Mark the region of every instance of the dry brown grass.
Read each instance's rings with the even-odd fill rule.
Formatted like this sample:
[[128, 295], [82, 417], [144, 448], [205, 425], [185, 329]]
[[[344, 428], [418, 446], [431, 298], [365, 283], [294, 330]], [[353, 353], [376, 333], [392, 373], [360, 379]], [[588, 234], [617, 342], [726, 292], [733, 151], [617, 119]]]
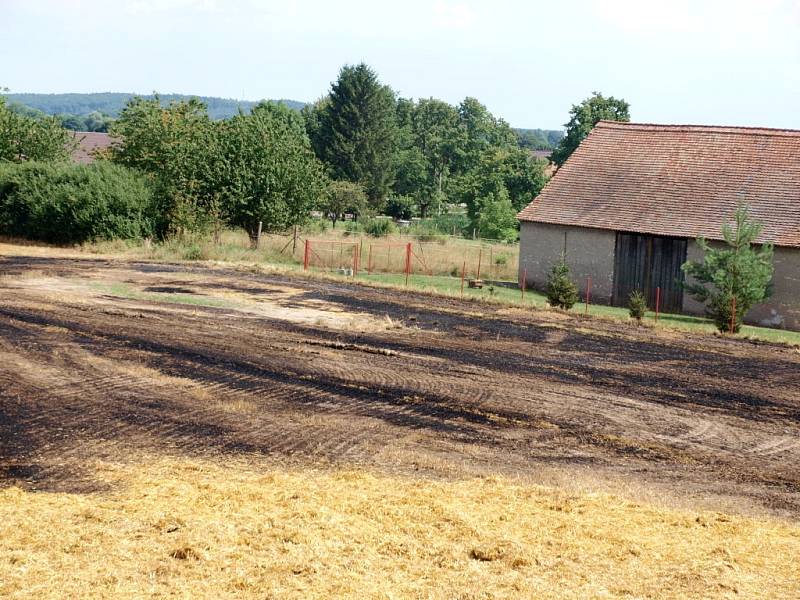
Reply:
[[653, 507], [602, 494], [578, 495], [493, 478], [456, 481], [398, 479], [355, 472], [277, 469], [264, 473], [243, 462], [217, 463], [145, 457], [131, 465], [98, 464], [96, 473], [117, 491], [88, 495], [33, 493], [16, 488], [0, 490], [0, 594], [4, 597], [141, 597], [444, 598], [522, 597], [527, 598], [713, 598], [744, 597], [795, 598], [800, 594], [800, 527], [783, 522]]

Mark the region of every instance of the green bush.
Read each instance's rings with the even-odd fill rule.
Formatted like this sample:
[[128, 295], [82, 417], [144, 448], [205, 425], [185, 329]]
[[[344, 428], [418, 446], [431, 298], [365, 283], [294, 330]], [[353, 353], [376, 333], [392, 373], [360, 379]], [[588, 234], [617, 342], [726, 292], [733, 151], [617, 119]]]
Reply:
[[386, 205], [385, 212], [389, 215], [396, 219], [408, 220], [412, 218], [416, 204], [414, 200], [411, 196], [396, 195], [389, 198]]
[[303, 232], [307, 233], [316, 234], [324, 233], [328, 231], [330, 227], [330, 223], [326, 219], [314, 218], [308, 220], [303, 227]]
[[362, 223], [355, 221], [344, 221], [344, 230], [343, 234], [346, 236], [358, 234], [363, 232], [364, 230]]
[[560, 261], [553, 266], [548, 277], [546, 293], [548, 302], [551, 306], [563, 308], [567, 310], [571, 309], [578, 300], [578, 295], [576, 286], [571, 280], [569, 275], [570, 271], [563, 257]]
[[205, 253], [201, 246], [196, 243], [192, 243], [184, 248], [182, 253], [182, 257], [184, 260], [191, 261], [203, 260], [207, 257]]
[[152, 217], [152, 192], [143, 177], [124, 167], [99, 161], [90, 165], [54, 164], [32, 162], [0, 165], [0, 233], [55, 243], [75, 243], [104, 239], [131, 239], [151, 236], [153, 232]]
[[439, 228], [436, 222], [432, 220], [424, 220], [413, 223], [409, 228], [407, 232], [417, 237], [420, 242], [434, 242], [445, 243], [447, 239], [446, 235]]
[[396, 228], [393, 222], [388, 219], [379, 219], [376, 218], [365, 220], [362, 225], [364, 233], [374, 237], [382, 237], [396, 232]]
[[630, 295], [628, 301], [628, 305], [630, 317], [636, 320], [637, 322], [641, 322], [645, 315], [647, 310], [647, 303], [646, 298], [640, 290], [634, 290]]
[[479, 208], [472, 223], [479, 233], [481, 238], [509, 242], [517, 241], [518, 235], [518, 224], [515, 211], [511, 203], [509, 195], [505, 188], [501, 188], [498, 193], [489, 193], [484, 197], [478, 199]]
[[437, 215], [425, 221], [433, 225], [438, 233], [449, 235], [467, 235], [471, 237], [472, 231], [469, 219], [467, 215], [463, 213], [445, 213], [447, 214]]

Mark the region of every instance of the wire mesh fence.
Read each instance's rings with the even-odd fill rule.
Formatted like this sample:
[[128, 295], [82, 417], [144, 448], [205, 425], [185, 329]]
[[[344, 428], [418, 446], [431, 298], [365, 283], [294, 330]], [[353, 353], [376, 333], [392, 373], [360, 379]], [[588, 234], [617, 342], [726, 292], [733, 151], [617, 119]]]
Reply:
[[394, 274], [462, 277], [470, 280], [517, 281], [518, 251], [515, 246], [466, 241], [425, 242], [417, 240], [379, 239], [362, 239], [351, 241], [320, 239], [305, 239], [304, 244], [304, 268], [332, 271], [345, 271], [349, 274]]
[[304, 253], [303, 262], [305, 271], [311, 268], [320, 270], [335, 271], [351, 276], [358, 273], [359, 267], [359, 259], [361, 251], [361, 243], [356, 241], [316, 240], [306, 239], [304, 243]]

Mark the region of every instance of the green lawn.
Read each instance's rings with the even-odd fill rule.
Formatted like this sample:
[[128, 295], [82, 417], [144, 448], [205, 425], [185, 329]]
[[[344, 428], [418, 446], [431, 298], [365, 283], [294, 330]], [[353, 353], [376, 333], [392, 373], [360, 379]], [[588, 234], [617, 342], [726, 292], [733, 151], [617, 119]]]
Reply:
[[96, 282], [92, 282], [89, 286], [100, 292], [113, 296], [122, 298], [152, 302], [164, 302], [168, 303], [215, 307], [231, 307], [233, 304], [222, 299], [216, 298], [211, 298], [206, 296], [181, 293], [149, 292], [144, 292], [137, 290], [130, 285], [125, 283], [113, 283], [109, 284]]
[[[546, 307], [546, 297], [540, 292], [527, 290], [523, 301], [519, 289], [497, 286], [493, 288], [470, 289], [465, 281], [463, 288], [463, 298], [477, 298], [523, 306], [542, 308]], [[461, 279], [456, 277], [442, 276], [410, 275], [408, 287], [457, 297], [461, 297]], [[661, 313], [659, 317], [658, 326], [667, 328], [710, 333], [716, 332], [715, 326], [708, 319], [686, 315]], [[768, 341], [800, 345], [800, 332], [749, 326], [743, 326], [739, 337], [748, 337]], [[405, 276], [401, 274], [391, 274], [377, 273], [369, 275], [362, 273], [355, 279], [362, 282], [368, 282], [405, 287]], [[588, 308], [588, 314], [598, 316], [625, 320], [629, 319], [627, 309], [602, 305], [591, 304]], [[579, 303], [570, 312], [584, 314], [586, 309], [585, 303]], [[648, 322], [655, 323], [655, 313], [648, 312], [646, 318]]]

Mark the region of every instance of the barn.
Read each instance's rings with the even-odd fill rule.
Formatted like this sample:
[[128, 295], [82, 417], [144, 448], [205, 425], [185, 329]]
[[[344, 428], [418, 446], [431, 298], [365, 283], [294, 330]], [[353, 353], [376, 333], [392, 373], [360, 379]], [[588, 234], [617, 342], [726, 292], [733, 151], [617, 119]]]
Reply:
[[520, 275], [529, 287], [543, 289], [549, 270], [563, 252], [583, 295], [590, 284], [592, 300], [624, 307], [632, 289], [642, 289], [653, 306], [658, 287], [663, 311], [701, 315], [704, 308], [684, 292], [681, 265], [687, 260], [703, 257], [695, 239], [701, 235], [710, 240], [721, 240], [721, 226], [730, 220], [740, 202], [748, 204], [752, 217], [765, 225], [759, 242], [772, 242], [775, 246], [775, 271], [772, 296], [767, 302], [752, 309], [745, 320], [750, 323], [800, 330], [800, 131], [760, 128], [639, 124], [600, 121], [537, 197], [518, 214], [521, 228]]

